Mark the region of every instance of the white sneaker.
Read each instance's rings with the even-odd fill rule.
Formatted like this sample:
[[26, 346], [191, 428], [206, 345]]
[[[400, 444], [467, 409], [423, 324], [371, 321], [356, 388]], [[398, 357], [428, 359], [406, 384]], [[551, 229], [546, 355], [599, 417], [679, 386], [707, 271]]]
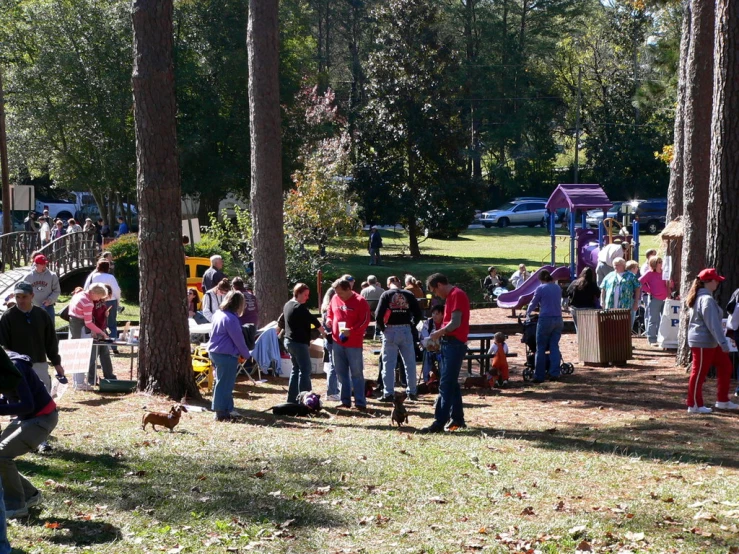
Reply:
[[329, 401], [336, 402], [340, 402], [341, 400], [340, 395], [327, 395], [326, 399]]
[[727, 402], [716, 402], [715, 407], [716, 409], [725, 410], [739, 410], [739, 404], [734, 403], [730, 401], [725, 401]]
[[26, 508], [28, 508], [36, 506], [42, 503], [42, 496], [40, 491], [37, 491], [36, 494], [35, 494], [26, 500]]
[[696, 406], [692, 407], [688, 407], [687, 412], [690, 414], [708, 414], [712, 413], [712, 409], [704, 406]]
[[238, 410], [234, 409], [228, 414], [232, 417], [243, 417], [241, 413]]

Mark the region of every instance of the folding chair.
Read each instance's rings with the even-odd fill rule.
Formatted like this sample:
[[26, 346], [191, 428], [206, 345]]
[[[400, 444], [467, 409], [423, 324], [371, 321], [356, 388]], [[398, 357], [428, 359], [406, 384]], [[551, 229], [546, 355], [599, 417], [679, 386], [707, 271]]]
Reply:
[[213, 388], [213, 382], [214, 378], [213, 371], [214, 367], [212, 362], [207, 355], [205, 348], [199, 346], [196, 347], [192, 357], [192, 366], [195, 373], [195, 380], [198, 387], [203, 389], [207, 392], [212, 392]]

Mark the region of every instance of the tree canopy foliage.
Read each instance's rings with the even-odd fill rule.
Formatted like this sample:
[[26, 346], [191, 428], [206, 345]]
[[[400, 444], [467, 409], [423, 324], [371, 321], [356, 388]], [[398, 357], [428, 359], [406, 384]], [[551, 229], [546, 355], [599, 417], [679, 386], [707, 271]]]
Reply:
[[[573, 181], [576, 127], [580, 121], [579, 181], [600, 182], [613, 199], [666, 195], [669, 168], [654, 154], [672, 143], [682, 2], [665, 0], [287, 0], [280, 2], [280, 96], [283, 136], [283, 186], [287, 192], [312, 171], [306, 165], [322, 141], [349, 144], [343, 177], [351, 176], [359, 212], [366, 222], [401, 223], [410, 230], [412, 253], [418, 254], [423, 232], [452, 236], [470, 220], [474, 209], [489, 209], [516, 195], [548, 195], [557, 183]], [[15, 178], [48, 176], [60, 187], [93, 190], [99, 203], [111, 205], [134, 191], [135, 174], [132, 105], [130, 3], [126, 0], [13, 0], [0, 6], [0, 54], [6, 78], [11, 175]], [[247, 0], [177, 0], [174, 15], [174, 52], [182, 192], [200, 195], [201, 212], [213, 211], [228, 191], [248, 199], [250, 189], [248, 71], [246, 44]], [[331, 89], [338, 120], [327, 126], [313, 125], [306, 119], [305, 90], [320, 95]]]

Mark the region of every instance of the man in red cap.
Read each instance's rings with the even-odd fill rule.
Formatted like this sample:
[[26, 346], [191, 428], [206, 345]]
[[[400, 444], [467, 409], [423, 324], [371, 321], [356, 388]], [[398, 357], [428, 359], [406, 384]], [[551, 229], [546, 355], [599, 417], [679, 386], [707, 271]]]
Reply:
[[58, 275], [48, 269], [48, 259], [42, 254], [36, 254], [33, 260], [34, 264], [30, 272], [24, 277], [23, 281], [30, 284], [33, 289], [33, 305], [37, 306], [45, 310], [49, 315], [54, 325], [55, 323], [55, 314], [54, 305], [60, 294], [60, 287]]

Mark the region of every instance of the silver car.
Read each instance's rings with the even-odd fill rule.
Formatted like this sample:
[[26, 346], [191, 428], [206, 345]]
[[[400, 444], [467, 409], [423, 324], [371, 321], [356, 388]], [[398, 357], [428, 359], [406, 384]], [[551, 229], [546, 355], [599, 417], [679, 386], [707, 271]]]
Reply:
[[483, 212], [479, 221], [487, 228], [497, 225], [502, 228], [512, 225], [527, 225], [532, 228], [537, 225], [546, 226], [546, 210], [544, 201], [533, 201], [519, 200], [506, 203], [494, 210]]

